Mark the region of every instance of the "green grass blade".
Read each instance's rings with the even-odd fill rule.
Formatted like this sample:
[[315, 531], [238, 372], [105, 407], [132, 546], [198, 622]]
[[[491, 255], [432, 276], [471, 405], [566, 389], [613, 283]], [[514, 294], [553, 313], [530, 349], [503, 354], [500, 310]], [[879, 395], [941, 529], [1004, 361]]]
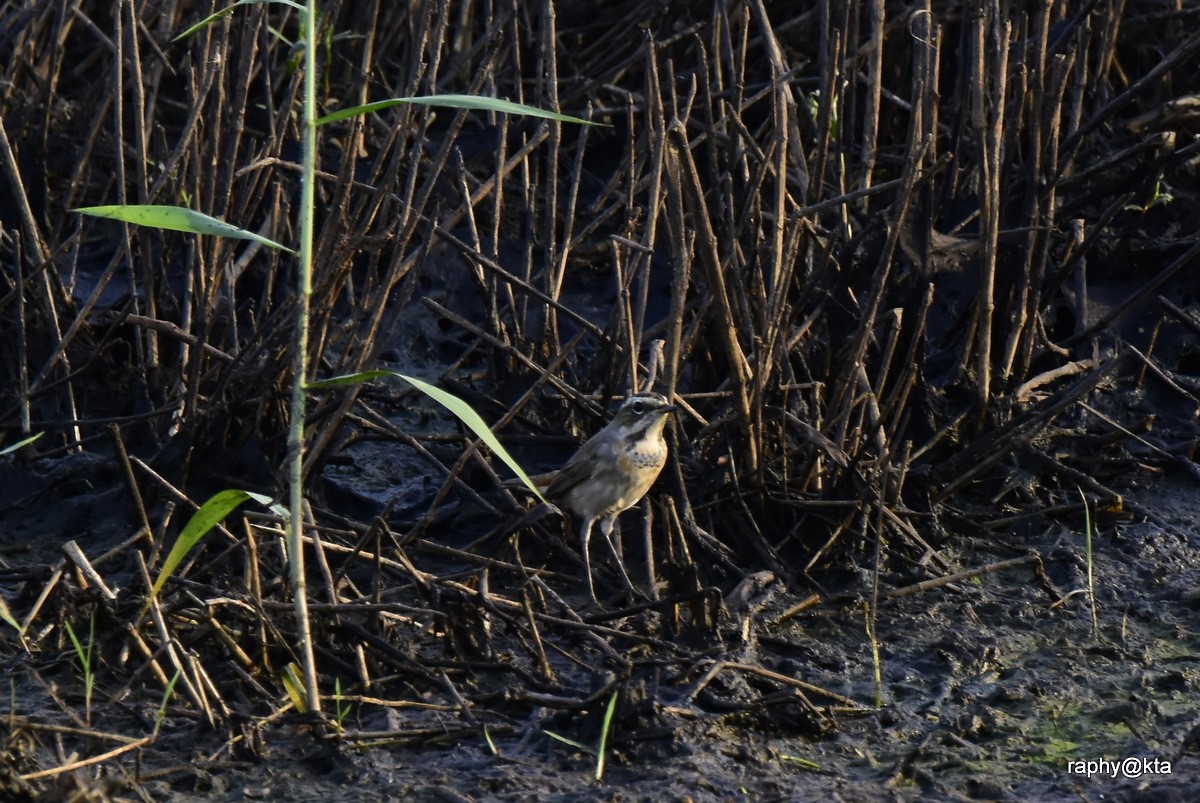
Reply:
[[348, 374], [311, 382], [306, 385], [306, 390], [323, 390], [361, 384], [377, 379], [397, 377], [402, 375], [386, 370], [377, 369], [352, 374]]
[[24, 439], [0, 450], [0, 456], [14, 452], [29, 444], [34, 442], [44, 435], [44, 432], [43, 432]]
[[1099, 628], [1098, 611], [1094, 591], [1094, 580], [1093, 537], [1094, 525], [1088, 501], [1081, 488], [1076, 488], [1083, 502], [1085, 515], [1086, 559], [1087, 579], [1087, 593], [1091, 610], [1093, 625], [1093, 638], [1099, 638]]
[[75, 633], [69, 621], [64, 621], [63, 623], [77, 656], [82, 657], [84, 653], [81, 643]]
[[601, 781], [604, 773], [607, 744], [619, 692], [615, 689], [607, 705], [603, 720], [599, 743], [596, 751], [597, 759], [595, 777], [595, 781]]
[[561, 114], [522, 104], [490, 97], [455, 94], [394, 98], [343, 109], [316, 119], [317, 125], [335, 122], [393, 107], [402, 104], [412, 104], [515, 114], [585, 125], [605, 125], [575, 117]]
[[409, 383], [446, 408], [455, 415], [475, 433], [517, 476], [542, 502], [546, 501], [521, 467], [503, 446], [493, 433], [485, 421], [463, 400], [447, 392], [416, 378], [395, 372], [384, 370], [374, 370], [308, 383], [307, 390], [318, 390], [356, 384], [380, 378], [397, 377]]
[[238, 0], [238, 1], [210, 15], [173, 38], [172, 42], [188, 37], [219, 19], [229, 14], [239, 6], [275, 2], [297, 9], [302, 13], [306, 11], [304, 6], [291, 0]]
[[589, 754], [595, 755], [596, 751], [593, 747], [579, 742], [549, 730], [543, 730], [545, 734], [558, 741], [581, 750]]
[[786, 754], [781, 754], [780, 759], [784, 761], [794, 763], [803, 769], [818, 772], [821, 770], [821, 764], [802, 757]]
[[164, 562], [152, 589], [147, 605], [153, 600], [187, 553], [212, 529], [235, 509], [246, 501], [253, 500], [265, 506], [271, 505], [271, 497], [239, 489], [229, 489], [215, 494], [200, 507], [184, 527]]
[[21, 624], [13, 617], [5, 599], [0, 595], [0, 620], [10, 625], [16, 630], [18, 634], [23, 635], [23, 630]]
[[485, 723], [482, 727], [483, 735], [488, 746], [490, 753], [495, 757], [499, 757], [500, 753]]
[[293, 250], [270, 239], [199, 212], [182, 207], [159, 205], [108, 205], [79, 208], [72, 210], [77, 213], [139, 225], [175, 231], [249, 240], [294, 254]]
[[182, 669], [177, 669], [175, 674], [168, 683], [164, 692], [161, 703], [155, 717], [155, 722], [152, 734], [152, 738], [156, 738], [163, 722], [166, 716], [166, 710], [173, 693], [174, 688], [182, 673]]

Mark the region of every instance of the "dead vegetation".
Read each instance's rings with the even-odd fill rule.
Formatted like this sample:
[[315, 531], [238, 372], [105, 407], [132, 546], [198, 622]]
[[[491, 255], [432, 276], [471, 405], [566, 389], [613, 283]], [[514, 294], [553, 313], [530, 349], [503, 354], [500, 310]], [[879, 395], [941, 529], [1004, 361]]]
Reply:
[[[845, 570], [871, 569], [866, 595], [930, 591], [992, 569], [955, 563], [953, 537], [1048, 515], [1080, 515], [1079, 486], [1110, 516], [1155, 515], [1118, 494], [1129, 465], [1181, 467], [1195, 477], [1196, 339], [1193, 112], [1199, 6], [941, 5], [743, 3], [383, 3], [371, 8], [327, 2], [321, 84], [325, 111], [388, 97], [468, 91], [519, 100], [602, 122], [594, 128], [405, 105], [327, 130], [323, 144], [312, 336], [315, 378], [397, 363], [463, 396], [531, 461], [551, 465], [602, 423], [609, 402], [646, 380], [654, 341], [663, 341], [656, 386], [685, 406], [654, 502], [624, 519], [624, 540], [647, 598], [581, 608], [579, 565], [554, 518], [526, 523], [477, 447], [404, 390], [376, 387], [318, 394], [309, 423], [310, 587], [324, 692], [339, 684], [352, 715], [331, 731], [353, 742], [518, 739], [545, 720], [593, 717], [619, 688], [618, 738], [629, 740], [669, 720], [653, 690], [677, 686], [680, 710], [757, 712], [760, 726], [818, 735], [867, 705], [774, 668], [787, 646], [754, 641], [756, 599], [782, 583], [798, 595], [780, 630], [812, 604], [839, 604]], [[170, 41], [208, 5], [0, 3], [0, 260], [0, 426], [5, 443], [46, 431], [11, 470], [37, 477], [7, 495], [9, 514], [68, 503], [81, 470], [124, 515], [100, 543], [45, 533], [2, 582], [25, 637], [2, 636], [33, 704], [17, 697], [4, 779], [27, 791], [88, 759], [133, 767], [171, 677], [180, 675], [166, 721], [199, 721], [225, 738], [217, 752], [252, 752], [288, 707], [280, 677], [294, 656], [277, 520], [251, 511], [211, 536], [156, 605], [141, 614], [157, 563], [197, 501], [229, 484], [279, 494], [292, 303], [287, 256], [246, 243], [95, 224], [68, 211], [93, 202], [185, 204], [285, 243], [294, 239], [297, 78], [288, 12], [253, 4], [183, 42]], [[42, 680], [71, 653], [61, 625], [96, 622], [99, 729], [83, 712], [82, 688]], [[358, 448], [383, 440], [421, 473], [377, 504], [333, 469], [370, 470]], [[1017, 555], [1002, 570], [1039, 565], [1037, 557]]]

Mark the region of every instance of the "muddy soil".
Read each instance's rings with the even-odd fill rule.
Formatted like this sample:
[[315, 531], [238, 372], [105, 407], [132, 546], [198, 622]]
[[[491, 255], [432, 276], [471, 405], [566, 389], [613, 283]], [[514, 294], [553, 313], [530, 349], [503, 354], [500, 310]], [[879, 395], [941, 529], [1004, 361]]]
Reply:
[[[711, 646], [728, 664], [710, 677], [680, 679], [642, 670], [613, 722], [602, 782], [594, 781], [594, 757], [546, 736], [547, 729], [590, 745], [599, 735], [601, 705], [568, 716], [533, 707], [526, 721], [473, 729], [435, 711], [356, 707], [344, 722], [355, 741], [316, 743], [306, 722], [294, 714], [252, 723], [249, 707], [238, 714], [245, 739], [234, 743], [195, 712], [169, 707], [156, 739], [110, 763], [44, 781], [18, 779], [32, 767], [82, 757], [115, 748], [71, 735], [89, 730], [134, 736], [152, 731], [156, 712], [142, 695], [123, 705], [117, 676], [100, 673], [91, 724], [74, 720], [83, 709], [82, 673], [68, 646], [57, 657], [6, 651], [13, 708], [3, 763], [7, 794], [37, 800], [84, 793], [87, 799], [226, 800], [892, 800], [896, 799], [1189, 800], [1200, 798], [1200, 714], [1200, 544], [1195, 537], [1196, 484], [1189, 478], [1145, 466], [1127, 476], [1125, 510], [1097, 511], [1093, 544], [1094, 615], [1089, 595], [1084, 521], [1036, 518], [944, 545], [939, 556], [964, 575], [957, 582], [921, 589], [896, 572], [882, 578], [876, 621], [881, 683], [877, 685], [865, 612], [870, 586], [853, 577], [825, 589], [825, 604], [790, 614], [811, 588], [789, 589], [766, 572], [727, 599]], [[23, 469], [3, 468], [10, 482], [25, 476], [24, 501], [4, 514], [4, 558], [9, 571], [49, 564], [67, 534], [94, 553], [126, 532], [111, 465], [81, 456]], [[848, 698], [862, 709], [828, 706], [817, 716], [795, 694], [737, 666], [756, 666]], [[777, 697], [769, 705], [738, 705], [769, 687]], [[62, 734], [26, 728], [24, 722], [61, 723]]]

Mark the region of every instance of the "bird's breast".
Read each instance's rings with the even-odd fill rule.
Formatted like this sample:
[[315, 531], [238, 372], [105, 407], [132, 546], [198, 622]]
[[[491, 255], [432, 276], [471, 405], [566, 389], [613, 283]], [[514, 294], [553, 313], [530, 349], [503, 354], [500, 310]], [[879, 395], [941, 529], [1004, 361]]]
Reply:
[[647, 492], [656, 479], [666, 461], [666, 448], [660, 449], [647, 449], [622, 452], [618, 456], [618, 464], [623, 475], [629, 478], [629, 493], [625, 496], [632, 496], [627, 505], [632, 505]]

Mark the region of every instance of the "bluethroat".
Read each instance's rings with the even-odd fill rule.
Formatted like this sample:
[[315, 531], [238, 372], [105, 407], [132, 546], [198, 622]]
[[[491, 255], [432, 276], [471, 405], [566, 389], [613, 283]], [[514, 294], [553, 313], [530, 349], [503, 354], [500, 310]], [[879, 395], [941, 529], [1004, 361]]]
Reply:
[[597, 524], [616, 556], [622, 573], [629, 580], [611, 535], [617, 516], [637, 503], [647, 492], [658, 476], [667, 459], [668, 447], [663, 432], [668, 415], [676, 409], [664, 396], [654, 393], [637, 393], [626, 398], [612, 421], [585, 443], [559, 471], [532, 478], [534, 482], [549, 499], [564, 506], [582, 519], [580, 538], [589, 594], [592, 600], [596, 599], [590, 565], [589, 544], [593, 526]]

